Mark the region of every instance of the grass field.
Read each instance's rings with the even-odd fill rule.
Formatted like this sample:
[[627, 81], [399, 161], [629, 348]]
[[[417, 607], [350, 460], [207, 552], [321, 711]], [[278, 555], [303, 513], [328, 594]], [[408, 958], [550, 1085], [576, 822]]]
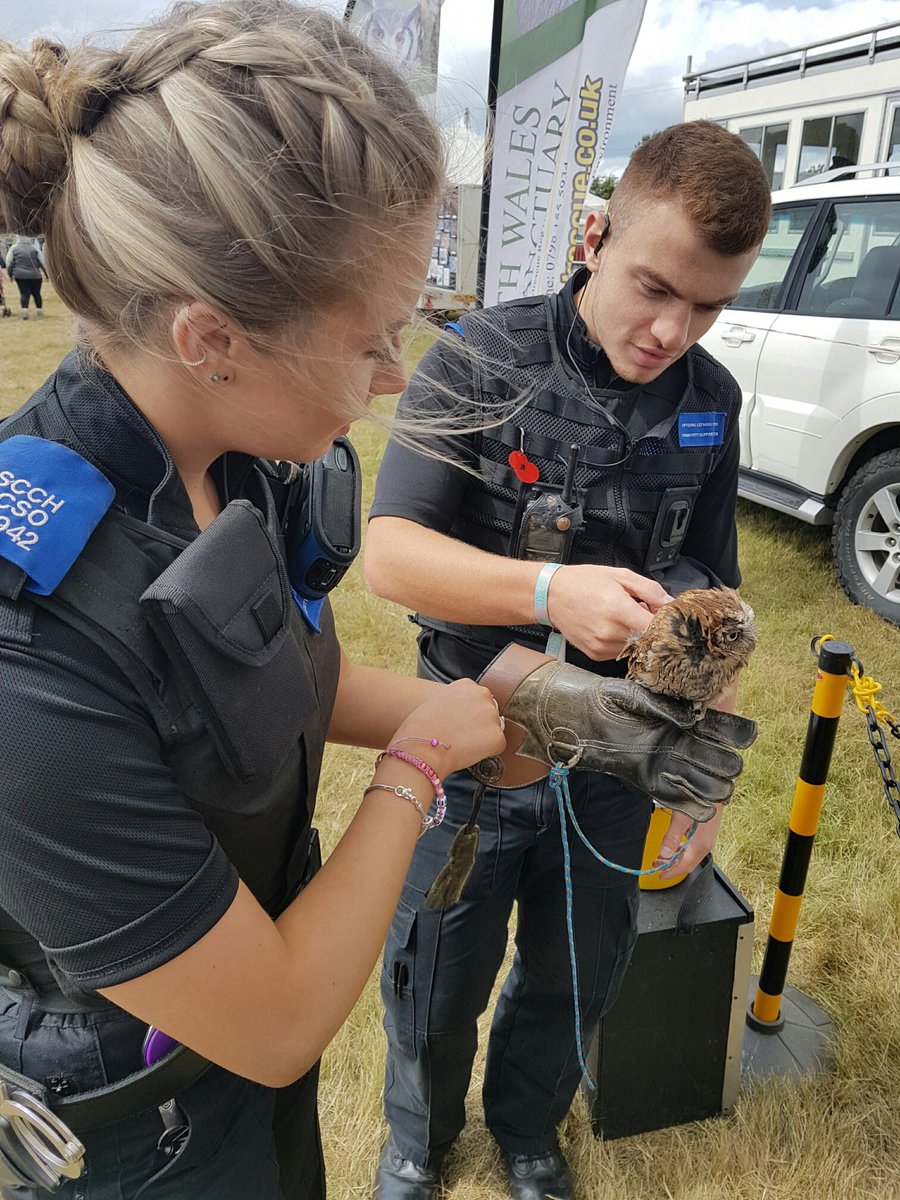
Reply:
[[[835, 1019], [841, 1036], [836, 1074], [742, 1088], [734, 1115], [604, 1143], [592, 1137], [585, 1106], [579, 1098], [562, 1132], [581, 1200], [895, 1200], [900, 1200], [900, 845], [866, 738], [863, 719], [848, 699], [843, 715], [788, 980], [815, 1000]], [[896, 629], [846, 600], [834, 581], [826, 533], [741, 503], [739, 514], [745, 595], [760, 619], [760, 645], [742, 686], [741, 709], [759, 721], [760, 731], [719, 837], [718, 863], [756, 910], [755, 969], [759, 968], [815, 679], [810, 637], [827, 632], [851, 643], [870, 674], [884, 684], [884, 705], [900, 715], [900, 640]], [[380, 1104], [383, 1046], [377, 990], [374, 979], [324, 1060], [321, 1109], [332, 1199], [367, 1198], [384, 1133]], [[334, 597], [339, 631], [349, 655], [370, 664], [412, 671], [414, 635], [404, 611], [370, 595], [356, 566]], [[0, 321], [0, 412], [10, 412], [48, 374], [70, 343], [69, 322], [51, 292], [44, 322]], [[499, 1200], [507, 1195], [496, 1154], [479, 1112], [480, 1061], [470, 1094], [468, 1126], [449, 1164], [445, 1196], [454, 1200]], [[317, 815], [326, 849], [336, 842], [371, 774], [372, 754], [341, 749], [329, 750]], [[640, 1067], [662, 1077], [689, 1071], [698, 1049], [675, 1027], [666, 1060]], [[366, 467], [366, 503], [370, 497], [384, 436], [371, 426], [355, 426], [354, 439]]]

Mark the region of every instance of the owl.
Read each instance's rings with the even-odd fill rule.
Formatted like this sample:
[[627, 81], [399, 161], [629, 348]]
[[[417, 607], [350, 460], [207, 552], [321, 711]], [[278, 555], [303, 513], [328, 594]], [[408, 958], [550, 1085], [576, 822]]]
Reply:
[[657, 611], [644, 631], [631, 635], [618, 658], [628, 660], [627, 677], [643, 684], [653, 692], [692, 701], [697, 715], [702, 715], [747, 663], [756, 643], [757, 637], [754, 613], [733, 588], [686, 590]]
[[421, 65], [419, 61], [421, 33], [420, 13], [417, 6], [408, 8], [397, 5], [372, 3], [356, 30], [361, 40], [381, 55], [405, 78], [409, 79]]

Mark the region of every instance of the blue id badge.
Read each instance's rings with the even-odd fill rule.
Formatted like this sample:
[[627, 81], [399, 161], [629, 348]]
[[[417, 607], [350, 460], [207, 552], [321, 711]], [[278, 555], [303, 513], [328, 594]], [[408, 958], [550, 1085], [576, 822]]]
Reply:
[[720, 446], [724, 443], [725, 423], [725, 414], [721, 412], [698, 412], [680, 414], [678, 420], [679, 446], [684, 447], [699, 447]]
[[0, 555], [22, 569], [30, 578], [24, 590], [41, 595], [50, 595], [66, 575], [114, 499], [116, 489], [100, 471], [76, 452], [62, 445], [33, 436], [16, 435], [0, 443]]

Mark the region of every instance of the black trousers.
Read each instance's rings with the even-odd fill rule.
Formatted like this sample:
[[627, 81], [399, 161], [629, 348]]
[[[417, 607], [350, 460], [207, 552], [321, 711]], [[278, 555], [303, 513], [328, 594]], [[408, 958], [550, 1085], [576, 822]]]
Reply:
[[20, 306], [24, 309], [28, 308], [30, 297], [34, 298], [35, 306], [38, 310], [42, 308], [42, 299], [41, 295], [42, 279], [24, 279], [17, 276], [15, 280], [19, 290], [20, 296]]
[[[188, 1134], [180, 1152], [170, 1159], [157, 1147], [164, 1128], [159, 1112], [155, 1109], [84, 1135], [87, 1170], [53, 1194], [61, 1200], [250, 1200], [325, 1200], [325, 1181], [316, 1107], [318, 1066], [291, 1087], [275, 1091], [213, 1066], [197, 1082], [176, 1097]], [[23, 1074], [69, 1092], [89, 1090], [128, 1073], [138, 1065], [143, 1026], [114, 1007], [82, 1011], [45, 1011], [30, 993], [0, 990], [0, 1059]], [[49, 1193], [6, 1188], [1, 1200], [41, 1200]]]
[[[462, 773], [445, 781], [449, 809], [443, 825], [420, 839], [386, 945], [381, 982], [388, 1045], [384, 1102], [394, 1140], [403, 1156], [420, 1166], [436, 1166], [465, 1124], [465, 1100], [477, 1045], [476, 1021], [486, 1007], [505, 952], [512, 904], [517, 901], [516, 954], [495, 1010], [489, 1040], [483, 1098], [486, 1125], [502, 1148], [512, 1153], [538, 1153], [556, 1145], [556, 1128], [567, 1112], [582, 1077], [576, 1051], [571, 967], [566, 928], [563, 856], [556, 799], [547, 782], [516, 790], [487, 789], [479, 818], [481, 837], [477, 862], [459, 903], [445, 910], [426, 910], [423, 898], [444, 861], [453, 836], [468, 815], [475, 781]], [[636, 940], [638, 893], [636, 878], [606, 868], [593, 858], [570, 829], [575, 930], [581, 1008], [588, 1036], [615, 998]], [[576, 773], [569, 777], [574, 809], [586, 836], [607, 858], [626, 866], [639, 867], [652, 804], [647, 796], [606, 775]]]

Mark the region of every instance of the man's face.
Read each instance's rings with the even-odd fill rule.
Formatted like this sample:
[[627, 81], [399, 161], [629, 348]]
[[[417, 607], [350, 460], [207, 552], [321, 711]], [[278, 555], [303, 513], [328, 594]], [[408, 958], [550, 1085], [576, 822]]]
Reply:
[[647, 203], [626, 227], [618, 231], [613, 217], [609, 233], [597, 255], [593, 251], [603, 228], [603, 217], [591, 213], [585, 228], [586, 264], [592, 274], [580, 298], [580, 311], [591, 339], [601, 345], [617, 375], [628, 382], [645, 383], [652, 381], [681, 356], [710, 328], [721, 309], [737, 295], [743, 280], [758, 255], [758, 247], [740, 255], [724, 256], [711, 249], [698, 235], [678, 200], [655, 200]]

